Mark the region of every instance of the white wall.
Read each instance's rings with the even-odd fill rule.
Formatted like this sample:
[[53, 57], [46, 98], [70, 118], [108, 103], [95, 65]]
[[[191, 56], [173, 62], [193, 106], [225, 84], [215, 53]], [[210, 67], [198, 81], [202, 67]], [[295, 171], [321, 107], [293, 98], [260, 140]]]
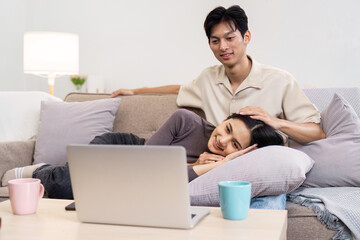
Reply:
[[25, 29], [25, 12], [24, 7], [21, 1], [0, 0], [0, 91], [5, 90], [20, 90], [25, 89], [24, 80], [24, 75], [22, 71], [22, 55], [23, 33]]
[[[23, 32], [28, 31], [50, 30], [77, 33], [80, 37], [80, 72], [90, 75], [97, 75], [104, 78], [107, 93], [119, 88], [131, 88], [169, 84], [182, 84], [197, 77], [203, 68], [218, 63], [209, 49], [203, 27], [203, 22], [208, 12], [215, 7], [221, 5], [227, 7], [237, 3], [246, 10], [249, 20], [249, 26], [252, 33], [252, 41], [248, 49], [249, 54], [259, 61], [288, 70], [296, 77], [302, 87], [309, 85], [319, 87], [345, 87], [360, 86], [360, 27], [360, 16], [357, 12], [360, 8], [360, 2], [356, 0], [249, 0], [242, 1], [206, 0], [155, 0], [151, 1], [145, 0], [130, 1], [112, 0], [0, 0], [0, 90], [10, 91], [25, 90], [35, 90], [48, 91], [47, 81], [32, 75], [22, 74], [22, 50]], [[67, 76], [56, 80], [55, 95], [62, 98], [69, 92], [75, 89]]]

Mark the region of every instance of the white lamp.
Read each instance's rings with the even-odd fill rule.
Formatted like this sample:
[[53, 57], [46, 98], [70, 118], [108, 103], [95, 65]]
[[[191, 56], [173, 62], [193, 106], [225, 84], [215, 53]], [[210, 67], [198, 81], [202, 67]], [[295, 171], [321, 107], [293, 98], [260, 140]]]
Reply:
[[24, 35], [24, 73], [28, 73], [47, 78], [50, 90], [50, 94], [54, 95], [54, 86], [55, 78], [65, 75], [79, 74], [79, 37], [75, 34], [55, 32], [26, 32]]

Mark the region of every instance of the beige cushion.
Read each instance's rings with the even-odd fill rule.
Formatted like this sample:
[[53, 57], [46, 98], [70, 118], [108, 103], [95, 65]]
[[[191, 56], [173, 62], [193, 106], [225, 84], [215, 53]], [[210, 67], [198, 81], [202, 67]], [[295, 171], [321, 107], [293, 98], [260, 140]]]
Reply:
[[[146, 94], [142, 95], [126, 96], [121, 96], [121, 102], [115, 117], [113, 132], [123, 132], [132, 133], [140, 137], [147, 139], [155, 133], [155, 132], [171, 115], [174, 112], [178, 109], [176, 102], [177, 94]], [[86, 101], [95, 99], [110, 98], [110, 94], [101, 94], [79, 93], [72, 93], [66, 96], [65, 101], [69, 102], [78, 101]], [[204, 113], [201, 110], [192, 108], [185, 108], [194, 112], [203, 117], [204, 117]]]

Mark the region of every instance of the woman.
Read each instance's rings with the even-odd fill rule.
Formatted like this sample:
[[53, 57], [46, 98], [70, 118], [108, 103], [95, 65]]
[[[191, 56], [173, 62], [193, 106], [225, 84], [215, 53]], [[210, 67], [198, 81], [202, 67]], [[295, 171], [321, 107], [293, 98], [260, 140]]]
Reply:
[[265, 124], [261, 121], [253, 119], [248, 116], [236, 114], [232, 114], [228, 118], [215, 128], [213, 125], [192, 112], [184, 109], [180, 109], [175, 112], [171, 116], [146, 143], [146, 145], [177, 145], [185, 147], [187, 154], [187, 161], [190, 166], [188, 168], [189, 182], [195, 178], [224, 163], [248, 152], [254, 149], [270, 145], [283, 145], [283, 138], [270, 126]]
[[[203, 119], [194, 113], [184, 109], [180, 109], [173, 113], [171, 116], [149, 140], [145, 144], [145, 140], [132, 134], [122, 133], [108, 133], [95, 137], [89, 144], [116, 144], [141, 145], [176, 145], [185, 147], [187, 155], [189, 178], [189, 182], [195, 178], [226, 162], [246, 153], [256, 148], [271, 145], [283, 145], [283, 138], [271, 127], [258, 120], [251, 119], [251, 117], [237, 114], [232, 114], [222, 123], [215, 128], [212, 124]], [[64, 166], [41, 165], [32, 173], [32, 177], [40, 179], [49, 198], [59, 198], [72, 199], [73, 197], [68, 166], [67, 162]], [[36, 168], [34, 165], [27, 168]]]

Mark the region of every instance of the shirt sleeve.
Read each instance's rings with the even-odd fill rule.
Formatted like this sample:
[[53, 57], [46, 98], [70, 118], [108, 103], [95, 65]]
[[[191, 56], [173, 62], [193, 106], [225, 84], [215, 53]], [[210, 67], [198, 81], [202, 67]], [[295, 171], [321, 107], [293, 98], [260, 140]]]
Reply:
[[196, 79], [180, 87], [176, 102], [179, 107], [191, 107], [203, 109], [202, 103], [202, 99], [200, 87], [199, 78]]
[[284, 95], [282, 106], [283, 108], [283, 114], [282, 118], [293, 122], [302, 123], [311, 122], [316, 123], [320, 123], [320, 113], [313, 103], [309, 100], [298, 84], [295, 79], [289, 83], [285, 90]]

